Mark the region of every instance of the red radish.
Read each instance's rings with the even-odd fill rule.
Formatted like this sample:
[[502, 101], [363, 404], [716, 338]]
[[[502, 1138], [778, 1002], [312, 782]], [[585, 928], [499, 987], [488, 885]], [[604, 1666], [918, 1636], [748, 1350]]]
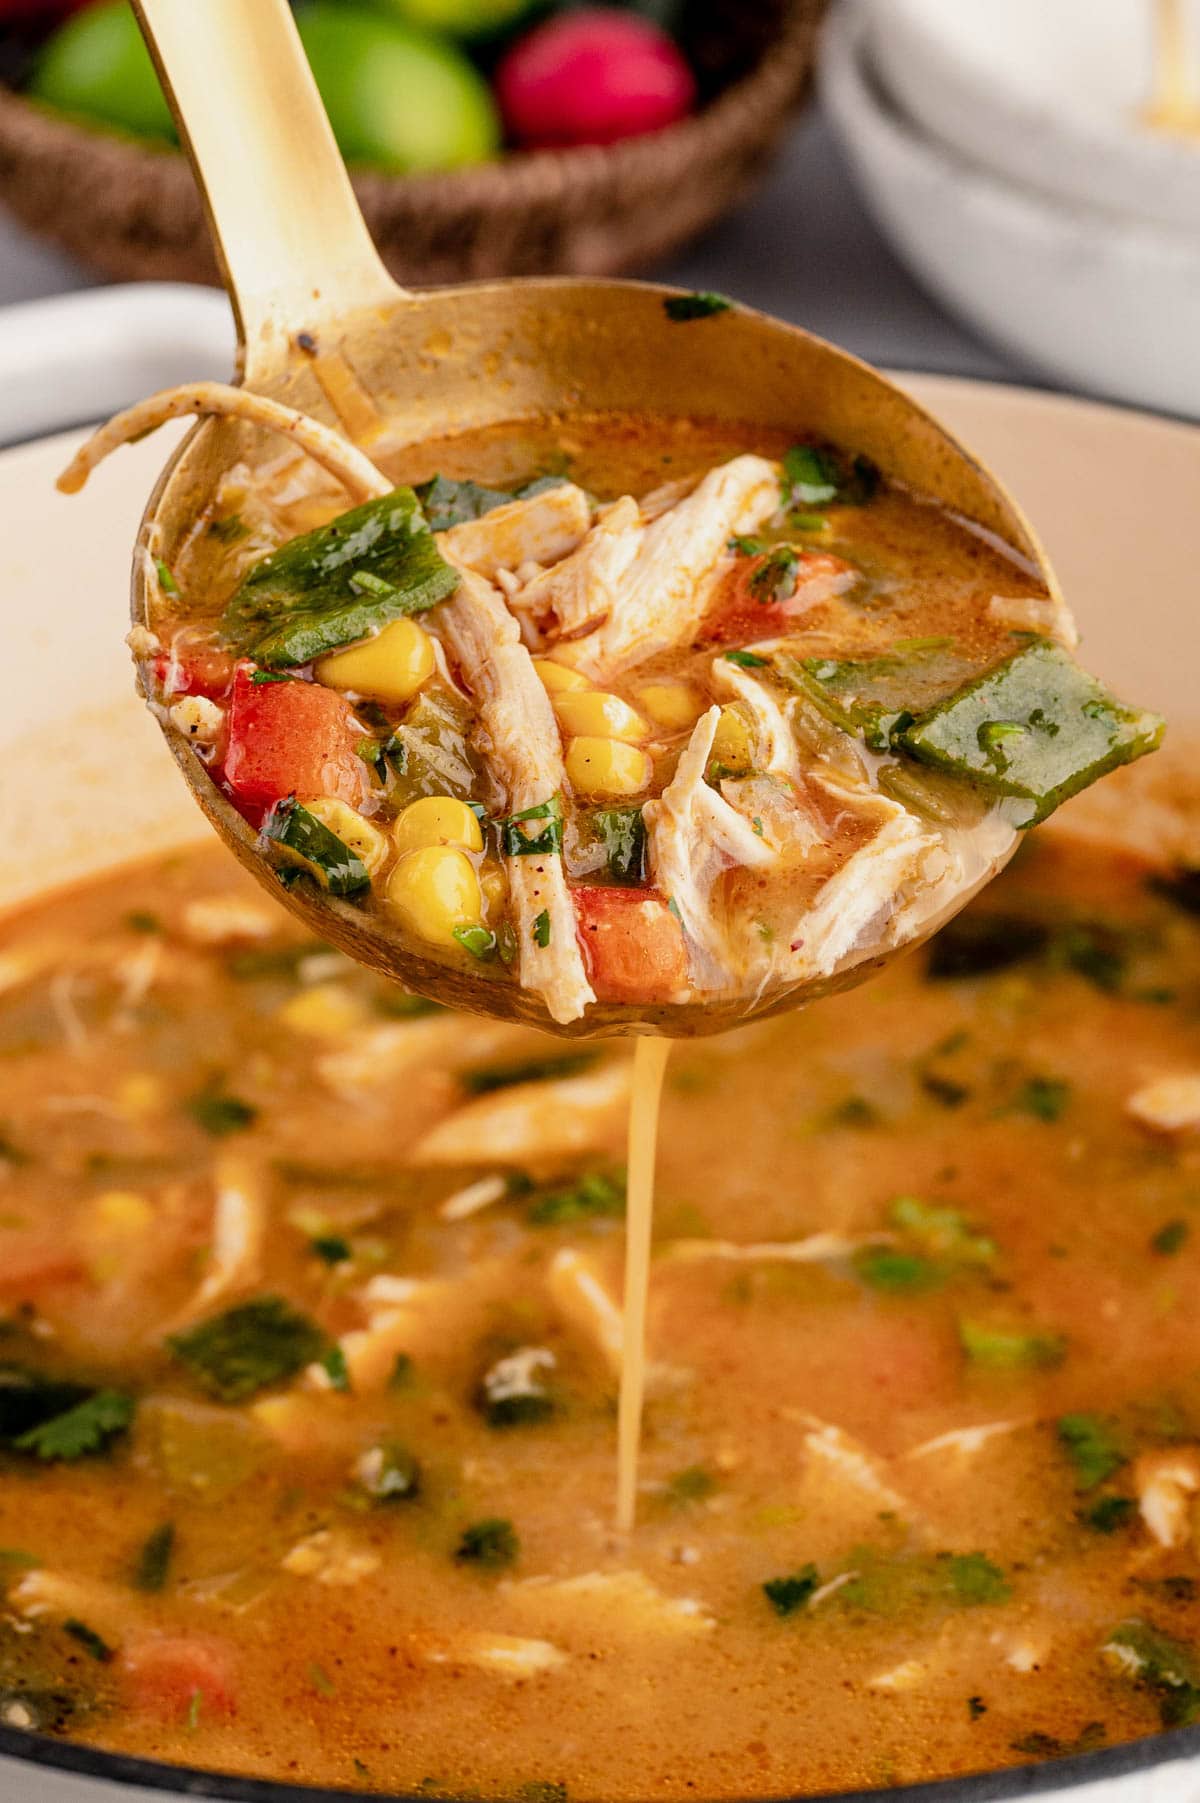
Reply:
[[495, 90], [509, 136], [517, 143], [531, 148], [605, 143], [662, 129], [689, 113], [696, 102], [696, 85], [688, 63], [670, 37], [648, 21], [614, 8], [592, 7], [554, 17], [532, 30], [507, 52], [496, 71]]
[[852, 566], [831, 553], [795, 551], [789, 559], [786, 546], [772, 553], [739, 557], [719, 588], [715, 603], [704, 622], [700, 636], [705, 643], [737, 644], [786, 632], [791, 620], [851, 587], [857, 576]]
[[135, 1703], [148, 1713], [171, 1723], [185, 1722], [193, 1713], [201, 1719], [215, 1715], [231, 1715], [236, 1709], [229, 1648], [218, 1639], [182, 1636], [150, 1636], [130, 1643], [122, 1656], [122, 1666]]
[[333, 795], [357, 807], [366, 794], [366, 768], [354, 749], [361, 736], [346, 700], [331, 689], [301, 680], [253, 682], [254, 666], [246, 662], [237, 666], [228, 718], [228, 742], [222, 774], [240, 812], [257, 825], [274, 803], [293, 793], [301, 800]]
[[583, 886], [571, 892], [577, 915], [577, 932], [597, 997], [601, 1002], [669, 1002], [688, 983], [687, 959], [681, 925], [661, 896], [647, 889]]

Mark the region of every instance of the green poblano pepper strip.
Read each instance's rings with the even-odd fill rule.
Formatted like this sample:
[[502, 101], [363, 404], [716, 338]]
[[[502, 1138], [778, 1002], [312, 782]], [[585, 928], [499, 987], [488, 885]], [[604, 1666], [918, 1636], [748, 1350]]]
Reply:
[[388, 495], [352, 509], [320, 528], [289, 541], [252, 568], [227, 606], [220, 625], [225, 644], [239, 656], [249, 656], [266, 669], [301, 666], [345, 644], [371, 636], [393, 620], [425, 611], [454, 592], [460, 577], [442, 558], [414, 490], [400, 487]]
[[887, 752], [897, 732], [911, 724], [915, 716], [942, 698], [954, 694], [972, 669], [971, 661], [956, 651], [952, 641], [940, 640], [863, 659], [797, 658], [785, 652], [777, 653], [774, 662], [779, 675], [792, 689], [810, 699], [830, 721], [844, 731], [860, 735], [871, 750]]
[[274, 805], [263, 826], [262, 839], [287, 865], [304, 870], [332, 894], [344, 896], [357, 893], [370, 886], [370, 876], [366, 866], [353, 850], [292, 796]]
[[1159, 715], [1125, 706], [1054, 643], [1041, 641], [1028, 645], [938, 703], [897, 733], [896, 744], [913, 756], [998, 795], [1019, 798], [1029, 803], [1022, 827], [1043, 820], [1063, 802], [1106, 773], [1153, 750], [1161, 740], [1165, 724]]

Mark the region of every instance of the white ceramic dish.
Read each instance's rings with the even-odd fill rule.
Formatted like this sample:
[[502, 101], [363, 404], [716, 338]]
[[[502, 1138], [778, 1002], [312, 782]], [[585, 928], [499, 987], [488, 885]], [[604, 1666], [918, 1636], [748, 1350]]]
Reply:
[[899, 253], [947, 306], [1033, 369], [1096, 394], [1200, 418], [1200, 239], [1125, 220], [1093, 208], [1053, 199], [988, 173], [931, 139], [886, 100], [866, 58], [868, 15], [860, 0], [843, 0], [826, 27], [819, 73], [825, 104], [875, 217]]
[[[0, 454], [0, 588], [23, 627], [17, 650], [0, 664], [0, 816], [5, 822], [7, 855], [0, 867], [0, 909], [40, 887], [105, 871], [156, 846], [194, 840], [204, 829], [152, 722], [134, 695], [124, 645], [129, 549], [146, 493], [169, 447], [163, 435], [123, 452], [73, 501], [55, 494], [52, 480], [80, 437], [72, 433]], [[1200, 725], [1193, 675], [1200, 653], [1200, 616], [1190, 602], [1200, 555], [1200, 430], [1085, 403], [945, 378], [902, 378], [1011, 484], [1042, 532], [1085, 631], [1088, 659], [1114, 685], [1181, 720]], [[1179, 1756], [1133, 1770], [1133, 1762], [1159, 1752], [1155, 1742], [1012, 1775], [935, 1787], [940, 1803], [989, 1803], [1030, 1793], [1070, 1795], [1071, 1803], [1197, 1803], [1200, 1767]], [[0, 1800], [14, 1803], [129, 1803], [132, 1783], [145, 1795], [219, 1795], [249, 1803], [313, 1803], [315, 1794], [181, 1772], [155, 1787], [151, 1767], [129, 1768], [122, 1783], [0, 1757]], [[63, 1748], [67, 1758], [104, 1765], [84, 1748]], [[1173, 1748], [1200, 1746], [1200, 1733], [1187, 1730]], [[79, 402], [64, 390], [59, 403], [73, 415]]]
[[[1200, 237], [1200, 147], [1152, 131], [1138, 119], [1153, 82], [1151, 0], [1005, 0], [998, 6], [964, 4], [962, 0], [870, 0], [869, 53], [881, 83], [904, 111], [932, 136], [994, 174], [1061, 199]], [[1200, 0], [1187, 0], [1196, 73], [1200, 82]]]

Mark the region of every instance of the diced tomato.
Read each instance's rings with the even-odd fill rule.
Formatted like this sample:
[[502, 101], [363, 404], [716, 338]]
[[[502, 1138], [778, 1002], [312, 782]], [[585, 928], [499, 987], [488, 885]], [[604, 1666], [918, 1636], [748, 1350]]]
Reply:
[[632, 1003], [670, 1000], [688, 981], [688, 964], [681, 924], [660, 895], [647, 889], [608, 887], [578, 887], [571, 893], [576, 908], [578, 938], [583, 946], [593, 988], [600, 1002]]
[[331, 689], [301, 680], [255, 684], [252, 680], [253, 665], [242, 663], [237, 666], [228, 719], [228, 740], [222, 774], [237, 806], [246, 818], [257, 824], [275, 802], [294, 794], [301, 800], [333, 795], [354, 806], [362, 805], [367, 787], [366, 766], [354, 750], [362, 732], [354, 726], [351, 708], [344, 698]]
[[182, 695], [198, 695], [214, 700], [224, 699], [233, 683], [235, 666], [232, 658], [217, 646], [182, 647], [178, 651], [160, 653], [154, 662], [154, 673], [161, 692], [166, 699]]
[[847, 589], [855, 579], [854, 567], [830, 553], [798, 552], [794, 572], [780, 562], [774, 571], [768, 567], [775, 552], [750, 557], [738, 557], [721, 586], [700, 634], [704, 641], [726, 644], [742, 643], [787, 633], [792, 621], [812, 607]]
[[0, 1296], [31, 1301], [48, 1289], [82, 1280], [86, 1274], [86, 1266], [81, 1256], [58, 1240], [52, 1240], [44, 1234], [14, 1231], [0, 1233]]
[[231, 1649], [223, 1642], [211, 1637], [150, 1636], [129, 1643], [122, 1655], [122, 1666], [132, 1700], [140, 1708], [164, 1721], [183, 1722], [194, 1712], [203, 1720], [207, 1716], [230, 1715], [236, 1712]]

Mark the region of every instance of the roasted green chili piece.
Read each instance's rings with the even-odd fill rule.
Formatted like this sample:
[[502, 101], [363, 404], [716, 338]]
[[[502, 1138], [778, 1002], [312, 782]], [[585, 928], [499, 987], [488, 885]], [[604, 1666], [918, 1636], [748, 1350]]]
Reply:
[[1165, 727], [1159, 716], [1124, 706], [1054, 643], [1036, 640], [897, 730], [897, 744], [912, 756], [967, 779], [989, 792], [1027, 802], [1018, 823], [1024, 827], [1044, 819], [1068, 798], [1113, 769], [1156, 748]]
[[478, 774], [478, 766], [469, 738], [472, 715], [469, 703], [448, 691], [422, 690], [384, 745], [384, 752], [395, 777], [393, 802], [400, 807], [418, 798], [434, 795], [450, 795], [462, 800], [470, 799]]
[[226, 607], [220, 627], [226, 647], [268, 669], [299, 667], [341, 646], [372, 635], [393, 620], [427, 610], [454, 592], [459, 574], [443, 560], [413, 489], [400, 487], [387, 496], [364, 503], [319, 528], [286, 543], [251, 569]]
[[292, 796], [274, 804], [262, 828], [262, 843], [285, 867], [305, 871], [332, 895], [355, 895], [370, 886], [370, 872], [357, 854], [313, 814]]

